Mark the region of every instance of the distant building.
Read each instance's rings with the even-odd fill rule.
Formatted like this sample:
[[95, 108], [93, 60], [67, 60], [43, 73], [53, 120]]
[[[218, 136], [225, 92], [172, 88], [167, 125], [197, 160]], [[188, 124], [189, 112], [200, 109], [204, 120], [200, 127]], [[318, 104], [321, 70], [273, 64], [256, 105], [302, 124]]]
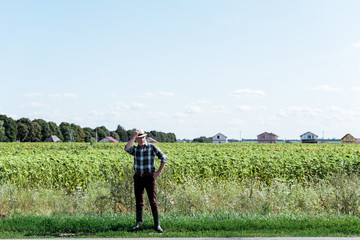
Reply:
[[272, 133], [265, 132], [260, 134], [257, 137], [257, 142], [260, 143], [276, 143], [277, 141], [278, 136], [276, 134]]
[[213, 143], [227, 143], [227, 136], [224, 135], [220, 133], [216, 134], [216, 135], [212, 137], [213, 141]]
[[146, 139], [150, 142], [158, 143], [158, 141], [153, 138], [149, 137]]
[[99, 141], [100, 142], [108, 143], [111, 142], [118, 143], [119, 141], [111, 137], [106, 137]]
[[342, 143], [356, 143], [356, 138], [352, 136], [352, 135], [348, 133], [348, 134], [345, 135], [341, 140]]
[[45, 142], [62, 142], [57, 136], [54, 135], [50, 136], [47, 140], [46, 138]]
[[307, 132], [305, 133], [301, 135], [300, 134], [301, 142], [304, 143], [317, 143], [318, 141], [318, 136], [316, 134], [309, 132]]

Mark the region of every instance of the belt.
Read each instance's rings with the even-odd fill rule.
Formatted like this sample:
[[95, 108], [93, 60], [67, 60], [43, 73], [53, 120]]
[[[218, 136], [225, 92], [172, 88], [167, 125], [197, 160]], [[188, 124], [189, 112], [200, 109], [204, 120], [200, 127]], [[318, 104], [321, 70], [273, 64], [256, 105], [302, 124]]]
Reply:
[[141, 174], [136, 172], [135, 175], [142, 177], [149, 176], [153, 176], [153, 172]]

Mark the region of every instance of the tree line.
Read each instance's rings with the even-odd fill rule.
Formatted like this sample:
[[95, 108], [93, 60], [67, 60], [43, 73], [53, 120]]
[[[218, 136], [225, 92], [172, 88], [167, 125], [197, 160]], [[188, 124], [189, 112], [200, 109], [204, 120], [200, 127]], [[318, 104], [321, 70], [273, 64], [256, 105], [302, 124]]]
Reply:
[[[24, 142], [43, 142], [53, 135], [57, 136], [62, 142], [95, 142], [109, 136], [119, 141], [127, 142], [133, 135], [136, 129], [126, 130], [120, 125], [118, 125], [116, 130], [112, 131], [108, 130], [105, 126], [97, 127], [93, 129], [88, 127], [83, 128], [73, 123], [61, 122], [60, 126], [51, 121], [48, 122], [42, 119], [31, 120], [27, 118], [22, 118], [15, 120], [5, 115], [0, 115], [0, 142], [13, 142], [17, 141]], [[177, 142], [175, 133], [166, 133], [153, 130], [154, 131], [146, 132], [148, 136], [153, 138], [160, 142]]]

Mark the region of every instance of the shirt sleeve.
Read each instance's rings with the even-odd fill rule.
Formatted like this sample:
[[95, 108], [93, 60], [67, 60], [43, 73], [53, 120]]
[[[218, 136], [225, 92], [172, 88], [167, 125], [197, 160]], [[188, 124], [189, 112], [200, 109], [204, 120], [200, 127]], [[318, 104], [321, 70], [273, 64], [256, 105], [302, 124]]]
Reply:
[[127, 149], [125, 145], [125, 148], [124, 148], [126, 152], [132, 155], [134, 155], [134, 146], [133, 146], [128, 149]]
[[162, 163], [166, 163], [167, 161], [167, 157], [157, 146], [153, 145], [152, 146], [154, 149], [154, 151], [156, 155], [161, 161]]

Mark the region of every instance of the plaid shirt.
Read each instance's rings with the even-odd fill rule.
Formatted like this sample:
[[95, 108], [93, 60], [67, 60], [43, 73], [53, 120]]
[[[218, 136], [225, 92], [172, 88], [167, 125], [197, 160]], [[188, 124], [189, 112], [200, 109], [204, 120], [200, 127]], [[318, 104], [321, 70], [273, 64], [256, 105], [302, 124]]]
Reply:
[[155, 160], [156, 156], [160, 159], [162, 163], [168, 162], [167, 161], [167, 156], [156, 146], [152, 144], [146, 143], [145, 144], [141, 149], [138, 145], [130, 147], [132, 148], [127, 149], [125, 145], [125, 151], [134, 156], [134, 168], [135, 172], [141, 174], [153, 172], [155, 171]]

